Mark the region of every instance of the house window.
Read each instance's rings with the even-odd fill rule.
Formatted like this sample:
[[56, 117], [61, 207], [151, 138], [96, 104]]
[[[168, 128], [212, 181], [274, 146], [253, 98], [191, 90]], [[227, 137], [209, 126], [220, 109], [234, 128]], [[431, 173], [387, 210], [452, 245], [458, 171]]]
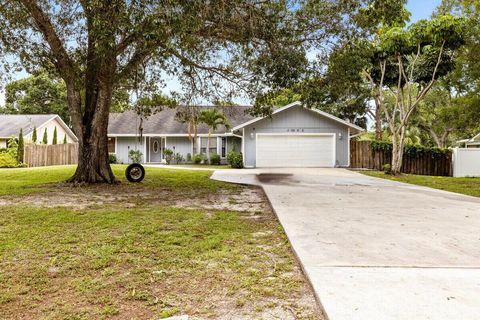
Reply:
[[111, 153], [116, 153], [115, 144], [116, 146], [116, 138], [112, 137], [109, 137], [108, 140], [107, 144], [108, 146], [108, 152]]
[[[215, 137], [211, 137], [210, 140], [210, 154], [216, 154], [217, 152], [217, 138]], [[201, 137], [201, 147], [200, 152], [204, 154], [208, 153], [207, 152], [207, 145], [208, 137]]]
[[227, 140], [226, 142], [227, 138], [226, 137], [222, 137], [221, 140], [221, 157], [224, 158], [226, 157], [226, 146]]
[[153, 151], [154, 153], [158, 153], [159, 149], [159, 144], [157, 140], [156, 139], [153, 143]]

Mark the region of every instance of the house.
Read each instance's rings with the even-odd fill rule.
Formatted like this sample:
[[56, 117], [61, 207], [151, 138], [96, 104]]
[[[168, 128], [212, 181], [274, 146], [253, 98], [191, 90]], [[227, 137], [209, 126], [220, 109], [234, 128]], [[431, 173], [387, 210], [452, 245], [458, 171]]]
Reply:
[[45, 129], [47, 132], [47, 137], [48, 143], [52, 145], [55, 127], [57, 130], [57, 139], [58, 143], [62, 143], [66, 134], [68, 144], [79, 141], [74, 134], [61, 118], [55, 114], [38, 114], [34, 115], [24, 114], [0, 114], [0, 148], [6, 148], [8, 141], [11, 137], [18, 137], [21, 128], [23, 131], [24, 139], [27, 143], [32, 141], [32, 135], [35, 127], [37, 134], [37, 143], [40, 143], [43, 139]]
[[[210, 151], [219, 154], [224, 161], [228, 151], [235, 150], [243, 154], [245, 167], [349, 167], [350, 137], [364, 130], [362, 128], [322, 111], [304, 107], [301, 102], [295, 102], [275, 110], [271, 116], [254, 118], [245, 113], [246, 107], [236, 106], [220, 108], [230, 119], [231, 129], [220, 128], [211, 136]], [[208, 130], [206, 126], [200, 125], [198, 129], [198, 139], [194, 140], [189, 138], [187, 125], [179, 122], [175, 119], [176, 110], [167, 109], [144, 120], [142, 138], [139, 139], [138, 129], [140, 121], [134, 112], [111, 114], [108, 131], [109, 141], [109, 151], [116, 154], [119, 162], [128, 163], [128, 150], [140, 150], [143, 154], [142, 162], [162, 162], [166, 147], [187, 158], [187, 154], [206, 153]]]
[[480, 148], [480, 133], [470, 139], [466, 139], [457, 141], [457, 145], [462, 146], [466, 148]]

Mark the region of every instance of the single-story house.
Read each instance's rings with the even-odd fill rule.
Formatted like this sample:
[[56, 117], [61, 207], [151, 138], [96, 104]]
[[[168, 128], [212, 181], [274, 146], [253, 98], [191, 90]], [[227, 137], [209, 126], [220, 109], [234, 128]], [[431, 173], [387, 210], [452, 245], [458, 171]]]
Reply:
[[[246, 113], [246, 107], [239, 106], [221, 107], [221, 111], [225, 113], [230, 121], [231, 129], [222, 128], [213, 133], [209, 151], [219, 154], [223, 160], [231, 149], [243, 154], [245, 168], [260, 167], [348, 167], [350, 160], [350, 137], [364, 130], [360, 127], [320, 110], [307, 108], [300, 102], [295, 102], [275, 110], [271, 116], [254, 118]], [[118, 162], [129, 163], [128, 154], [129, 150], [140, 150], [143, 154], [142, 163], [161, 162], [164, 158], [163, 152], [167, 148], [187, 158], [187, 154], [206, 153], [208, 129], [205, 125], [199, 125], [197, 141], [189, 138], [187, 124], [181, 123], [175, 118], [176, 110], [166, 109], [143, 121], [143, 132], [141, 140], [138, 133], [139, 121], [138, 116], [133, 111], [111, 114], [108, 130], [109, 142], [109, 151], [116, 154]]]
[[480, 148], [480, 133], [470, 139], [466, 139], [457, 141], [457, 145], [462, 146], [466, 148]]
[[72, 131], [58, 115], [54, 114], [36, 114], [32, 115], [28, 114], [0, 114], [0, 148], [6, 148], [8, 141], [11, 137], [18, 137], [21, 128], [23, 132], [24, 139], [27, 143], [32, 141], [32, 135], [35, 127], [37, 134], [37, 143], [40, 143], [43, 139], [45, 129], [47, 132], [47, 138], [48, 144], [52, 144], [55, 127], [57, 130], [57, 142], [62, 143], [66, 134], [67, 139], [67, 143], [73, 143], [78, 141], [75, 135]]

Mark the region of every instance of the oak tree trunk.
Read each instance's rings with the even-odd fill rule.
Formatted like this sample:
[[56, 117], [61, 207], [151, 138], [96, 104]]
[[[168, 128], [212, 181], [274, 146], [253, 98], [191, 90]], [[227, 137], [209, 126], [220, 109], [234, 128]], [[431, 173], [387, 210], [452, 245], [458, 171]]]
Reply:
[[[111, 169], [109, 162], [107, 133], [110, 108], [112, 100], [113, 88], [109, 81], [103, 81], [99, 79], [92, 78], [88, 80], [85, 95], [85, 110], [82, 117], [78, 119], [73, 119], [75, 132], [79, 141], [78, 165], [75, 173], [68, 181], [74, 183], [116, 183], [117, 181]], [[75, 123], [75, 120], [79, 121], [81, 123]]]

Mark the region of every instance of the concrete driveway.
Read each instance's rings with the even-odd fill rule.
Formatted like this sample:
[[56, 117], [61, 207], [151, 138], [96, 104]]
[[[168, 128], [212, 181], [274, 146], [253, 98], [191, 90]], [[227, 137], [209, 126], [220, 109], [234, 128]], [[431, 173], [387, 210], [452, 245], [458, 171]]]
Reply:
[[343, 169], [275, 169], [255, 170], [216, 170], [211, 178], [225, 181], [261, 185], [264, 189], [328, 317], [333, 320], [346, 319], [464, 319], [480, 319], [480, 199], [427, 188], [410, 185], [369, 177]]

